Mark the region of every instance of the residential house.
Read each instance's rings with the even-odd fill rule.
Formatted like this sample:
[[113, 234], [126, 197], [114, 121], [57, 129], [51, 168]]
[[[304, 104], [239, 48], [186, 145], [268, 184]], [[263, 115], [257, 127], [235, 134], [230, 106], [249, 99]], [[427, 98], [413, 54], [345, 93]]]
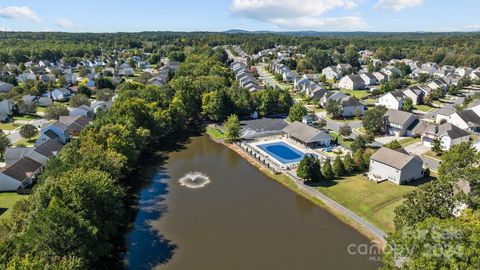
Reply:
[[322, 75], [324, 75], [325, 76], [327, 80], [338, 80], [342, 77], [341, 74], [342, 73], [339, 73], [335, 66], [331, 66], [331, 67], [324, 68], [322, 71]]
[[417, 156], [411, 156], [404, 152], [397, 151], [384, 147], [383, 147], [371, 156], [368, 177], [373, 180], [379, 182], [387, 180], [398, 185], [404, 184], [423, 177], [423, 161]]
[[344, 89], [354, 90], [365, 89], [365, 83], [361, 76], [359, 75], [347, 75], [340, 80], [339, 84], [339, 88]]
[[462, 77], [470, 76], [470, 75], [474, 70], [473, 68], [467, 67], [460, 67], [455, 70], [455, 74]]
[[434, 90], [441, 89], [439, 90], [445, 91], [447, 90], [449, 85], [445, 78], [438, 78], [429, 83], [428, 84], [427, 86], [433, 90]]
[[417, 105], [423, 103], [424, 92], [421, 90], [417, 88], [408, 88], [403, 91], [403, 93], [404, 95], [412, 100], [414, 105]]
[[39, 137], [34, 145], [38, 146], [44, 143], [49, 140], [55, 140], [60, 143], [62, 144], [66, 144], [70, 139], [67, 129], [69, 127], [65, 125], [56, 121], [58, 122], [56, 122], [52, 124], [47, 124], [46, 126], [42, 127]]
[[456, 126], [449, 123], [446, 123], [438, 126], [436, 125], [432, 125], [427, 128], [422, 135], [422, 141], [424, 146], [428, 147], [432, 147], [435, 140], [439, 140], [442, 150], [447, 151], [454, 145], [459, 144], [463, 142], [468, 142], [470, 139], [470, 133]]
[[12, 84], [0, 81], [0, 93], [6, 93], [11, 91], [14, 86], [13, 84], [12, 86]]
[[402, 136], [410, 136], [409, 131], [418, 120], [414, 114], [408, 112], [396, 110], [389, 109], [384, 116], [387, 129], [387, 134], [391, 136], [401, 137]]
[[83, 116], [87, 118], [92, 119], [94, 118], [94, 112], [92, 108], [91, 110], [91, 107], [86, 105], [82, 105], [76, 108], [75, 108], [71, 111], [69, 113], [70, 116]]
[[92, 121], [88, 118], [83, 116], [61, 116], [58, 121], [57, 123], [62, 124], [60, 125], [65, 126], [65, 130], [69, 137], [70, 136], [79, 136], [81, 131]]
[[392, 91], [385, 94], [379, 98], [375, 105], [378, 106], [383, 106], [387, 108], [388, 109], [397, 110], [401, 110], [406, 97], [401, 91], [397, 90], [393, 91]]
[[390, 77], [395, 76], [401, 76], [401, 72], [397, 67], [389, 65], [382, 69], [381, 71]]
[[360, 102], [354, 98], [348, 95], [344, 94], [340, 92], [327, 92], [320, 100], [321, 106], [326, 107], [328, 102], [332, 100], [339, 102], [341, 109], [341, 113], [343, 117], [350, 117], [358, 115], [363, 115], [365, 112], [365, 105]]
[[448, 122], [460, 128], [465, 130], [477, 132], [480, 131], [480, 117], [472, 110], [462, 110], [464, 111], [460, 111], [456, 112], [449, 116]]
[[51, 97], [52, 97], [54, 101], [68, 101], [70, 98], [71, 94], [70, 90], [69, 90], [65, 88], [61, 88], [57, 89], [54, 89], [51, 93]]
[[24, 189], [33, 184], [36, 180], [37, 174], [41, 172], [43, 167], [42, 164], [28, 157], [24, 157], [18, 161], [10, 166], [0, 173], [0, 191], [15, 191], [20, 188], [20, 189]]
[[378, 82], [388, 81], [389, 80], [389, 76], [386, 74], [382, 72], [374, 72], [373, 74], [376, 78]]
[[25, 72], [17, 76], [17, 78], [18, 82], [22, 83], [27, 81], [30, 80], [36, 80], [36, 77], [34, 73], [30, 71], [31, 72]]
[[368, 72], [360, 74], [360, 76], [364, 81], [365, 85], [369, 86], [374, 85], [376, 85], [378, 83], [378, 79], [371, 73]]
[[14, 101], [10, 99], [5, 99], [1, 101], [0, 102], [0, 121], [4, 122], [8, 121], [9, 117], [13, 114], [16, 109], [16, 105]]
[[442, 122], [450, 122], [450, 116], [454, 114], [455, 112], [456, 111], [452, 108], [454, 107], [443, 107], [436, 112], [435, 121], [438, 124], [442, 124]]

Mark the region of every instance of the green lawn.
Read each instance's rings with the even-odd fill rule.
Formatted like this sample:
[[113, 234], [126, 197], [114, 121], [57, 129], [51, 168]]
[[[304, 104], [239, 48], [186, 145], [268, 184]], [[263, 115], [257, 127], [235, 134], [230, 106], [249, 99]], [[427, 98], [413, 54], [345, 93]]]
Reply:
[[21, 125], [16, 125], [15, 123], [11, 122], [7, 123], [0, 123], [0, 129], [3, 130], [13, 130], [19, 127]]
[[9, 209], [19, 200], [24, 196], [20, 195], [19, 195], [15, 192], [2, 192], [4, 193], [0, 193], [0, 219], [3, 218], [8, 215]]
[[368, 180], [364, 177], [360, 175], [355, 175], [340, 180], [336, 180], [332, 182], [324, 182], [323, 186], [316, 187], [319, 191], [341, 204], [386, 232], [390, 232], [394, 230], [394, 209], [402, 203], [404, 195], [416, 188], [415, 186], [399, 186], [389, 182], [385, 182], [378, 184]]
[[351, 145], [353, 141], [351, 140], [347, 140], [345, 139], [337, 133], [333, 131], [330, 131], [329, 133], [335, 141], [338, 137], [338, 142], [340, 145], [349, 149], [351, 149]]
[[437, 156], [435, 152], [431, 151], [429, 151], [423, 154], [423, 155], [437, 160], [441, 160], [441, 156]]
[[23, 138], [19, 140], [14, 143], [14, 146], [21, 146], [30, 147], [34, 145], [39, 136], [40, 135], [38, 135], [29, 140], [24, 138]]
[[427, 105], [421, 104], [423, 105], [415, 105], [414, 108], [421, 111], [426, 112], [430, 111], [436, 108]]
[[17, 120], [24, 121], [29, 121], [34, 120], [39, 118], [39, 116], [37, 115], [24, 115], [20, 116], [15, 116], [13, 117], [14, 121], [19, 121]]
[[404, 147], [408, 146], [415, 143], [419, 142], [422, 140], [419, 138], [415, 138], [409, 137], [411, 138], [406, 138], [402, 140], [399, 141], [400, 144]]
[[225, 139], [225, 135], [221, 130], [217, 128], [212, 126], [208, 126], [207, 128], [206, 126], [206, 131], [208, 135], [209, 135], [213, 138], [217, 140], [221, 140]]
[[348, 94], [357, 98], [358, 99], [360, 99], [369, 96], [370, 94], [368, 90], [344, 90], [346, 89], [340, 91], [343, 93]]

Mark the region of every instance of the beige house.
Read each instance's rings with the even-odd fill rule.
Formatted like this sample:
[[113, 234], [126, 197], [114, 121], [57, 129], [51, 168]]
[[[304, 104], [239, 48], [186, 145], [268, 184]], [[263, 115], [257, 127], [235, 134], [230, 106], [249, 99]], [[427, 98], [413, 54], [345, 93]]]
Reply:
[[413, 156], [409, 155], [405, 152], [396, 151], [385, 147], [378, 150], [370, 159], [370, 167], [368, 177], [373, 180], [379, 182], [387, 180], [396, 184], [400, 185], [423, 177], [423, 161], [417, 156]]

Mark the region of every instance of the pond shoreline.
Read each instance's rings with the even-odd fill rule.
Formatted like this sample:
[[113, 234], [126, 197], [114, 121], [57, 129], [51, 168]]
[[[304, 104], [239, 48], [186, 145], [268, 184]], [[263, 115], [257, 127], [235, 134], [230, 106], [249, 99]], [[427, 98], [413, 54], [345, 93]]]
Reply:
[[[310, 194], [304, 190], [298, 187], [295, 179], [291, 175], [284, 173], [276, 174], [267, 168], [257, 160], [253, 158], [246, 153], [241, 148], [234, 144], [228, 144], [221, 140], [217, 140], [209, 135], [209, 138], [214, 142], [221, 144], [236, 153], [271, 179], [287, 188], [318, 206], [327, 211], [342, 222], [351, 227], [369, 239], [374, 244], [381, 248], [385, 247], [386, 241], [384, 237], [379, 236], [379, 234], [374, 232], [359, 222], [346, 215], [346, 214], [335, 208], [327, 204], [319, 198]], [[384, 233], [378, 229], [381, 233]]]

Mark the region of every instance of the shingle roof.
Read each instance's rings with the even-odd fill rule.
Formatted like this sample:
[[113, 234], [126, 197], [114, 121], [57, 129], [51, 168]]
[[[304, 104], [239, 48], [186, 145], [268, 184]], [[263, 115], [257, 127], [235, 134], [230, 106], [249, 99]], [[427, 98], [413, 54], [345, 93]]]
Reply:
[[32, 147], [10, 147], [5, 150], [4, 157], [6, 159], [20, 159], [26, 156], [31, 153], [35, 149]]
[[470, 134], [466, 131], [456, 126], [449, 123], [446, 123], [439, 126], [438, 127], [437, 135], [442, 136], [447, 133], [449, 137], [453, 139], [461, 138], [463, 137], [470, 136]]
[[283, 129], [284, 132], [293, 137], [305, 143], [312, 143], [321, 141], [329, 139], [331, 140], [332, 138], [330, 135], [322, 131], [318, 130], [300, 122], [297, 121], [292, 123], [288, 126]]
[[406, 112], [397, 110], [390, 110], [392, 109], [388, 110], [384, 116], [387, 117], [389, 122], [397, 124], [402, 126], [414, 115], [411, 113]]
[[22, 182], [33, 175], [30, 174], [36, 171], [43, 166], [42, 165], [42, 164], [32, 159], [27, 157], [24, 157], [18, 161], [4, 171], [2, 173], [13, 178], [21, 182]]
[[461, 118], [467, 123], [476, 125], [480, 125], [480, 118], [474, 111], [470, 110], [465, 110], [463, 111], [456, 112], [459, 116]]
[[419, 158], [415, 156], [411, 156], [407, 154], [403, 153], [384, 147], [382, 147], [382, 148], [372, 155], [371, 160], [373, 160], [384, 164], [389, 166], [400, 170], [404, 168], [408, 163], [415, 159], [419, 159]]
[[53, 156], [59, 151], [62, 149], [63, 145], [54, 140], [48, 140], [36, 148], [35, 151], [48, 158], [52, 157]]

